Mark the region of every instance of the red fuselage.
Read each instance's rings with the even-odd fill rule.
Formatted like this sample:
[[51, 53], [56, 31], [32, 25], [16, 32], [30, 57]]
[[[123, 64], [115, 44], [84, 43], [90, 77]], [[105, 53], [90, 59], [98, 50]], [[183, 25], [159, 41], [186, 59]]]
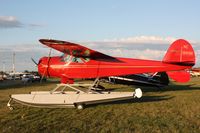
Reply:
[[41, 75], [43, 75], [51, 77], [56, 77], [69, 79], [82, 78], [92, 78], [114, 76], [126, 75], [131, 74], [144, 73], [157, 72], [182, 70], [184, 69], [191, 68], [191, 66], [175, 65], [167, 63], [165, 63], [161, 61], [143, 60], [126, 58], [115, 58], [118, 60], [107, 60], [103, 61], [103, 60], [100, 61], [87, 58], [88, 59], [80, 58], [76, 58], [68, 55], [64, 55], [64, 56], [49, 57], [44, 57], [40, 59], [38, 67], [38, 70]]

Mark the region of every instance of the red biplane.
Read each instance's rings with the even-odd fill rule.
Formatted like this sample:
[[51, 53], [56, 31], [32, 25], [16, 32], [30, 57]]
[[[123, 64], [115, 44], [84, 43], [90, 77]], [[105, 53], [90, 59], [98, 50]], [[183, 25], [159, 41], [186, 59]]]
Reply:
[[[73, 43], [64, 41], [41, 39], [40, 42], [45, 45], [49, 47], [59, 51], [63, 53], [63, 56], [48, 57], [44, 57], [39, 60], [38, 67], [38, 72], [42, 75], [48, 77], [59, 77], [62, 84], [57, 87], [53, 90], [49, 92], [33, 92], [30, 94], [25, 94], [11, 95], [11, 99], [13, 99], [21, 103], [37, 106], [42, 105], [51, 105], [64, 106], [71, 105], [79, 107], [77, 108], [82, 108], [84, 104], [106, 101], [111, 101], [114, 99], [126, 99], [132, 97], [133, 95], [137, 97], [141, 97], [142, 93], [139, 89], [132, 93], [118, 93], [117, 92], [107, 93], [102, 91], [100, 92], [95, 91], [94, 87], [98, 88], [99, 82], [99, 78], [107, 77], [112, 76], [118, 76], [134, 74], [149, 73], [166, 72], [168, 76], [178, 82], [186, 82], [190, 80], [190, 75], [188, 71], [195, 63], [195, 54], [193, 49], [189, 42], [185, 40], [181, 39], [177, 40], [171, 44], [162, 61], [148, 60], [135, 59], [129, 58], [113, 57], [91, 49], [85, 47], [78, 44]], [[96, 79], [93, 84], [89, 85], [87, 93], [73, 86], [81, 86], [73, 83], [75, 78], [94, 78]], [[67, 98], [66, 92], [64, 92], [65, 87], [69, 87], [77, 91], [76, 93], [68, 92], [69, 96]], [[64, 86], [61, 93], [57, 91], [60, 86]]]

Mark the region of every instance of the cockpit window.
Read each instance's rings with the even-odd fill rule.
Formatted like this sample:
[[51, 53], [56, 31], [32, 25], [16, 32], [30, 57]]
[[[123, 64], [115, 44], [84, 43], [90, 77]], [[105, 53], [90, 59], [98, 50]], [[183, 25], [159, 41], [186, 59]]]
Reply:
[[64, 54], [60, 57], [62, 62], [69, 62], [82, 63], [83, 63], [87, 62], [91, 59], [87, 58], [75, 57], [70, 55]]
[[76, 57], [72, 57], [72, 62], [80, 63], [84, 63], [84, 61], [80, 58]]
[[71, 58], [71, 56], [66, 54], [63, 54], [61, 57], [61, 61], [65, 62], [69, 62]]

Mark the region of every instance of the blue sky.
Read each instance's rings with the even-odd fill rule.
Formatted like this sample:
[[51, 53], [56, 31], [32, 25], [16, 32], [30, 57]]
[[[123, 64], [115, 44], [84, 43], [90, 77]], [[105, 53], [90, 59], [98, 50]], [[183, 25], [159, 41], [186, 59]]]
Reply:
[[[199, 9], [200, 1], [198, 0], [121, 0], [50, 0], [34, 0], [30, 1], [26, 0], [0, 0], [0, 46], [17, 46], [17, 47], [29, 45], [34, 45], [39, 44], [38, 39], [43, 38], [48, 38], [79, 42], [91, 42], [107, 40], [117, 40], [144, 36], [147, 37], [174, 38], [183, 38], [199, 44], [200, 40], [200, 7]], [[151, 43], [151, 39], [149, 39], [149, 43]]]

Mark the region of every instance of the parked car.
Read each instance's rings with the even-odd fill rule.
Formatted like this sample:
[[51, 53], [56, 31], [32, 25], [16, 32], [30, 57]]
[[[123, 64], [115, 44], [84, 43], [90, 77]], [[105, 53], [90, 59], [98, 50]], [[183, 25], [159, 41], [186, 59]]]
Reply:
[[[32, 82], [40, 82], [41, 80], [41, 76], [39, 75], [28, 74], [24, 74], [22, 77], [22, 81], [25, 83]], [[42, 82], [46, 82], [46, 78], [44, 77], [42, 80]]]
[[42, 78], [38, 75], [34, 75], [34, 77], [33, 75], [34, 81], [40, 81], [41, 79]]
[[24, 74], [22, 77], [22, 81], [25, 83], [34, 82], [34, 76], [30, 74]]

